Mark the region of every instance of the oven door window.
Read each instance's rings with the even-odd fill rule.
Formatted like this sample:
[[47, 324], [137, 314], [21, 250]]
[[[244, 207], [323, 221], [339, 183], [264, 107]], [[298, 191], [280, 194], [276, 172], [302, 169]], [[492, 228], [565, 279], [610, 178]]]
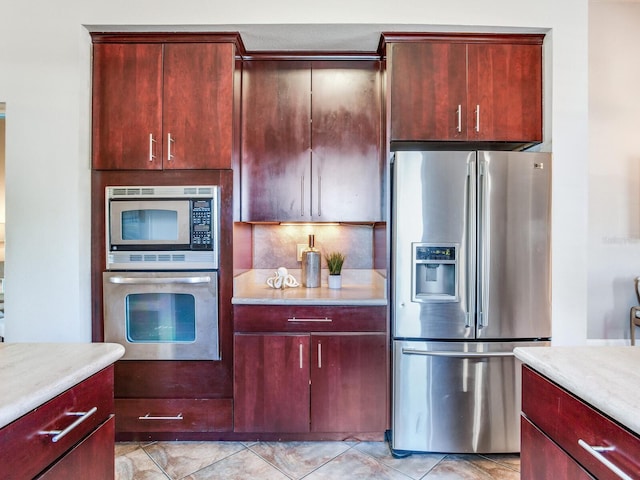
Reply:
[[185, 343], [194, 342], [196, 338], [196, 317], [195, 298], [192, 294], [176, 293], [138, 293], [127, 295], [125, 304], [126, 320], [126, 332], [127, 340], [132, 343], [160, 343], [164, 342], [179, 343]]

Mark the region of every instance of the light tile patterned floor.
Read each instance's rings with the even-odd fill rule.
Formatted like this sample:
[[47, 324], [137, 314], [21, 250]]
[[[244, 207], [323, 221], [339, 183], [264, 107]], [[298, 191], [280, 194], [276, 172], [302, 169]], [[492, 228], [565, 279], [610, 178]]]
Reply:
[[519, 480], [519, 455], [461, 455], [417, 454], [401, 459], [392, 458], [387, 444], [382, 442], [258, 442], [254, 443], [234, 442], [157, 442], [149, 444], [116, 443], [116, 480], [198, 480], [213, 479], [236, 480], [327, 480], [350, 479], [416, 480]]

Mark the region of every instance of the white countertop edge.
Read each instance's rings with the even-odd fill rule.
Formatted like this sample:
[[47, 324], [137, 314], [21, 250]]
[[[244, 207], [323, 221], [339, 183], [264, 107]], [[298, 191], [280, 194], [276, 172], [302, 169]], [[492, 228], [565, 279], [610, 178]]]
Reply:
[[518, 347], [514, 349], [515, 356], [521, 361], [574, 395], [635, 433], [640, 435], [640, 371], [640, 348], [625, 346], [554, 346], [552, 347]]
[[0, 400], [0, 429], [14, 421], [120, 359], [126, 351], [122, 345], [113, 343], [0, 343], [0, 389], [2, 393]]

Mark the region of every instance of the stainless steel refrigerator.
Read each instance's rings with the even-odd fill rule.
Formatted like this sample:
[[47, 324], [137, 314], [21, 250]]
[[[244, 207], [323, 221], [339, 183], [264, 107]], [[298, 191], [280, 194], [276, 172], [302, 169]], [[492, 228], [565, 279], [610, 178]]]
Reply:
[[542, 153], [469, 151], [396, 152], [392, 165], [392, 261], [393, 401], [391, 447], [396, 457], [413, 451], [459, 453], [498, 453], [519, 451], [520, 366], [513, 354], [513, 347], [547, 345], [551, 335], [550, 231], [551, 193], [551, 155]]

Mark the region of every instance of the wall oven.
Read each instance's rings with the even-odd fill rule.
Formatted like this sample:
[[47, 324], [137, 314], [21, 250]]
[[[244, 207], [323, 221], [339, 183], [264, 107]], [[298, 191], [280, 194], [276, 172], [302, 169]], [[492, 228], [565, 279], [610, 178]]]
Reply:
[[218, 280], [216, 271], [128, 272], [103, 272], [104, 327], [105, 341], [119, 343], [125, 347], [124, 360], [220, 360], [218, 336]]
[[105, 187], [106, 270], [103, 274], [104, 338], [107, 342], [121, 343], [125, 348], [124, 360], [219, 360], [218, 319], [219, 213], [219, 186], [210, 185], [170, 186], [109, 186]]
[[133, 270], [192, 269], [218, 269], [219, 203], [219, 187], [210, 185], [197, 186], [109, 186], [105, 188], [106, 254], [106, 270], [129, 269]]

